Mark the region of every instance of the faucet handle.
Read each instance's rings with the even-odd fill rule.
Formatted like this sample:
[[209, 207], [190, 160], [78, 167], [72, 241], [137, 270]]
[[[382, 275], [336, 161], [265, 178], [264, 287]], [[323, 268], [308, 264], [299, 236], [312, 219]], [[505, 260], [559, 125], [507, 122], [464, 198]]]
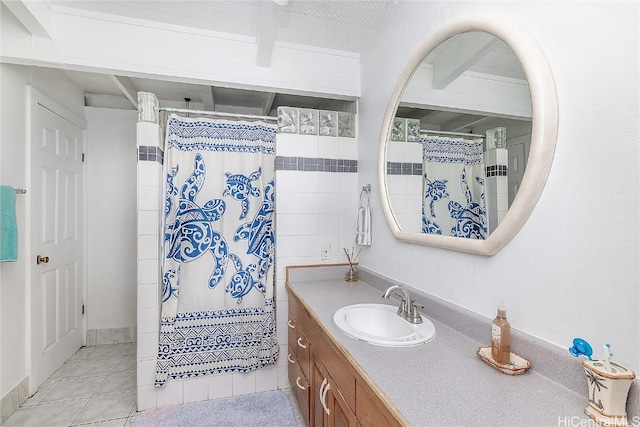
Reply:
[[397, 311], [397, 314], [401, 317], [405, 318], [408, 312], [408, 307], [407, 302], [405, 298], [401, 298], [400, 306], [399, 307]]
[[[418, 324], [423, 322], [422, 318], [418, 310], [418, 307], [415, 303], [415, 299], [411, 299], [409, 303], [406, 308], [406, 318], [410, 323]], [[419, 305], [420, 309], [425, 307], [423, 305]]]

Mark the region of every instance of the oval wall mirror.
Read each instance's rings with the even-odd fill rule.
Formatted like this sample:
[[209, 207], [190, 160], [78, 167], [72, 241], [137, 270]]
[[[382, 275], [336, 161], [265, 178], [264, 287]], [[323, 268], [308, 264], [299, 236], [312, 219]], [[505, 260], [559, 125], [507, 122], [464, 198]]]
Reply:
[[378, 175], [381, 203], [386, 221], [395, 237], [400, 240], [484, 255], [494, 255], [516, 235], [531, 214], [546, 182], [555, 150], [558, 117], [556, 92], [552, 76], [544, 55], [533, 38], [512, 22], [493, 17], [466, 19], [452, 23], [433, 34], [412, 57], [401, 75], [387, 109], [379, 144]]

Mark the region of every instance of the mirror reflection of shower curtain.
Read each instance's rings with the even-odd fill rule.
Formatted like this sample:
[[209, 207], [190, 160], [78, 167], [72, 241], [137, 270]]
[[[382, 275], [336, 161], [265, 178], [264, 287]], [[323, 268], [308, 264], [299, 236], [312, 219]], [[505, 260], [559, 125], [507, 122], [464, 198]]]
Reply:
[[485, 172], [483, 156], [483, 138], [469, 139], [435, 136], [421, 138], [423, 149], [423, 201], [422, 206], [423, 216], [422, 233], [437, 234], [476, 239], [485, 239], [487, 235], [487, 224], [485, 198]]
[[260, 122], [236, 122], [225, 120], [201, 118], [187, 118], [170, 115], [167, 126], [165, 150], [166, 196], [162, 268], [163, 299], [155, 386], [163, 386], [169, 379], [190, 378], [213, 373], [250, 371], [276, 362], [278, 355], [276, 331], [273, 267], [274, 247], [274, 170], [276, 126]]

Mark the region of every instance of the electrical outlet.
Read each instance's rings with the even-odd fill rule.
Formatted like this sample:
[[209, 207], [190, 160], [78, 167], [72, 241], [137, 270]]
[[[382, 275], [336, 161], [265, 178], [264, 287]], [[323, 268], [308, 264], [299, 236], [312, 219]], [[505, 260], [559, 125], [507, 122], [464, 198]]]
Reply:
[[324, 243], [322, 244], [321, 245], [321, 260], [330, 260], [331, 258], [331, 245], [328, 243]]

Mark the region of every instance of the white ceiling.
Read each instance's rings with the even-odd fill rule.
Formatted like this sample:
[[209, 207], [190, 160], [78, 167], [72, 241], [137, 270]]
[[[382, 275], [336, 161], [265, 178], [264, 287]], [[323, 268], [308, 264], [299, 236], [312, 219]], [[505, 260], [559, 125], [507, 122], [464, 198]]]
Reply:
[[[44, 0], [54, 12], [71, 12], [75, 14], [107, 14], [113, 18], [144, 20], [150, 25], [173, 25], [255, 38], [258, 45], [258, 62], [262, 51], [268, 54], [275, 43], [290, 43], [354, 53], [364, 57], [392, 17], [401, 2], [410, 0], [287, 0], [282, 7], [271, 0]], [[71, 80], [85, 92], [86, 105], [95, 107], [135, 109], [125, 95], [139, 91], [153, 92], [166, 106], [183, 107], [187, 105], [185, 98], [190, 99], [190, 107], [227, 112], [274, 116], [278, 106], [286, 106], [344, 111], [354, 111], [353, 101], [318, 98], [288, 94], [253, 91], [75, 71], [65, 71]], [[474, 71], [516, 78], [525, 77], [511, 72], [520, 65], [513, 58], [509, 48], [493, 50], [474, 64]], [[456, 130], [466, 129], [468, 124], [487, 119], [480, 116], [438, 112], [438, 125], [441, 129]], [[404, 117], [423, 117], [429, 111], [401, 108], [398, 114]]]
[[290, 0], [285, 6], [279, 6], [268, 0], [144, 0], [140, 1], [122, 0], [48, 0], [55, 7], [72, 8], [187, 27], [252, 37], [257, 37], [259, 25], [267, 21], [270, 8], [275, 9], [278, 15], [278, 29], [275, 41], [300, 44], [363, 54], [375, 37], [378, 30], [398, 4], [398, 0]]
[[[270, 0], [215, 0], [211, 1], [181, 0], [147, 0], [141, 1], [119, 0], [47, 0], [54, 12], [74, 9], [78, 12], [99, 13], [238, 35], [266, 39], [271, 43], [284, 42], [357, 53], [364, 56], [400, 2], [395, 0], [291, 0], [281, 7]], [[136, 78], [128, 78], [136, 90], [153, 92], [160, 100], [178, 102], [186, 106], [185, 98], [190, 98], [192, 103], [203, 104], [205, 99], [216, 99], [215, 109], [220, 111], [270, 115], [274, 115], [277, 107], [281, 105], [310, 108], [350, 111], [351, 102], [308, 97], [205, 86]], [[134, 108], [118, 87], [117, 76], [68, 71], [67, 75], [86, 92], [87, 105], [92, 106], [118, 108]], [[275, 26], [277, 30], [264, 36], [264, 29]], [[271, 46], [259, 46], [267, 52]]]

